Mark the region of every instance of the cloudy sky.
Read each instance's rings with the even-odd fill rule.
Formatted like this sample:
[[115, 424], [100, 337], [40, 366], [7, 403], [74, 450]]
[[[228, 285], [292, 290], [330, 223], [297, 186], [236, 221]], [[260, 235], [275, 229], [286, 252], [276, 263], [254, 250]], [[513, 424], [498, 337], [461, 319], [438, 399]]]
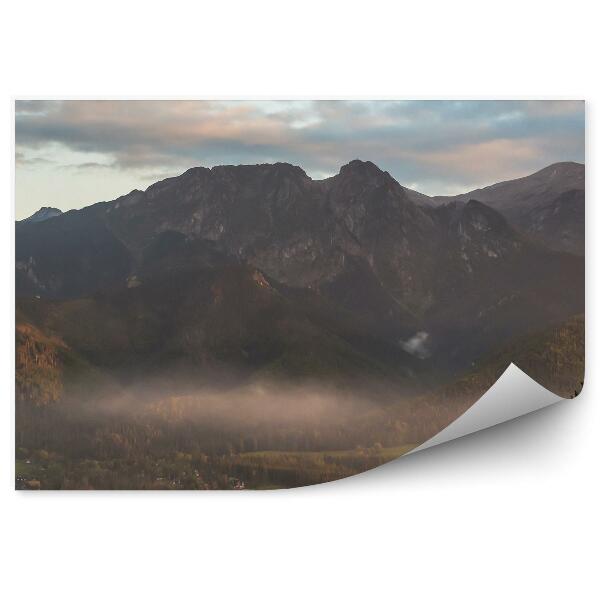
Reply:
[[355, 158], [372, 161], [392, 174], [401, 184], [431, 195], [456, 194], [499, 181], [523, 176], [558, 161], [584, 161], [584, 103], [575, 101], [144, 101], [16, 101], [16, 219], [25, 217], [44, 205], [66, 210], [117, 197], [135, 188], [144, 189], [156, 180], [179, 174], [193, 166], [287, 162], [302, 166], [311, 177], [318, 179], [336, 174], [341, 166]]

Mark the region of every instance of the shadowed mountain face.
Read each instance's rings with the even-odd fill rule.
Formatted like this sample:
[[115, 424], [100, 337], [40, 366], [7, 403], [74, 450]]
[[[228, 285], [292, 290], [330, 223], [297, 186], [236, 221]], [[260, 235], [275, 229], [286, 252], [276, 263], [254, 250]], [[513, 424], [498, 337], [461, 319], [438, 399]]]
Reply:
[[499, 211], [519, 230], [531, 235], [551, 248], [584, 255], [584, 223], [585, 167], [581, 163], [565, 162], [551, 165], [529, 176], [496, 184], [453, 197], [439, 196], [431, 199], [437, 203], [446, 203], [452, 201], [466, 201], [470, 199], [476, 199]]
[[561, 193], [550, 201], [526, 211], [521, 211], [515, 217], [515, 226], [550, 247], [554, 246], [577, 255], [583, 256], [585, 252], [585, 193], [583, 189], [573, 189]]
[[[337, 176], [314, 182], [301, 168], [287, 164], [197, 168], [112, 201], [69, 212], [42, 222], [20, 222], [16, 229], [16, 286], [25, 314], [43, 330], [49, 329], [89, 360], [116, 369], [123, 365], [140, 370], [169, 366], [196, 369], [232, 368], [237, 372], [312, 373], [321, 365], [341, 376], [344, 372], [391, 373], [408, 380], [424, 369], [439, 372], [465, 366], [490, 347], [519, 334], [554, 324], [583, 310], [583, 259], [539, 246], [534, 240], [552, 229], [561, 240], [577, 248], [578, 228], [563, 236], [563, 214], [570, 215], [579, 199], [565, 192], [546, 205], [547, 179], [558, 178], [566, 188], [578, 182], [577, 167], [567, 169], [568, 175], [541, 174], [481, 190], [481, 200], [455, 201], [435, 208], [415, 203], [413, 194], [371, 162], [353, 161], [342, 168]], [[536, 194], [525, 214], [521, 210], [526, 193], [509, 201], [514, 186]], [[519, 232], [486, 201], [523, 220]]]

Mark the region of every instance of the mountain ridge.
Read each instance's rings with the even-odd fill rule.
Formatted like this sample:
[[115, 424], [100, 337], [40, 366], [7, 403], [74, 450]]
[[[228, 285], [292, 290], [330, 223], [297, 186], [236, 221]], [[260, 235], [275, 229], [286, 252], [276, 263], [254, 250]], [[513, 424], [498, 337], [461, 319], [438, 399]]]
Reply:
[[[431, 199], [437, 204], [450, 202], [463, 201], [473, 198], [481, 201], [502, 213], [515, 228], [534, 237], [549, 247], [574, 253], [583, 257], [584, 251], [585, 174], [585, 164], [573, 162], [561, 162], [552, 164], [532, 174], [512, 180], [504, 181], [455, 196], [436, 196]], [[561, 196], [561, 219], [552, 218], [553, 206]], [[565, 204], [566, 198], [573, 201]], [[550, 217], [548, 224], [544, 217]]]
[[323, 180], [313, 180], [300, 168], [286, 163], [192, 168], [179, 176], [154, 183], [144, 191], [135, 190], [110, 202], [100, 203], [39, 223], [21, 223], [16, 232], [16, 288], [18, 297], [39, 297], [59, 302], [99, 296], [131, 298], [141, 294], [142, 303], [150, 303], [159, 290], [152, 282], [175, 272], [202, 279], [205, 273], [246, 265], [288, 299], [287, 308], [302, 312], [315, 309], [318, 322], [328, 328], [335, 310], [344, 311], [374, 334], [389, 351], [421, 331], [427, 332], [428, 354], [463, 363], [503, 335], [506, 339], [524, 327], [542, 327], [582, 311], [583, 301], [578, 291], [584, 264], [577, 258], [539, 247], [536, 240], [518, 230], [498, 211], [477, 199], [434, 206], [419, 206], [393, 177], [369, 161], [354, 160], [343, 166], [338, 174]]
[[[159, 180], [151, 184], [144, 190], [134, 189], [120, 197], [106, 201], [102, 201], [73, 210], [83, 210], [92, 206], [109, 204], [131, 196], [137, 196], [161, 187], [180, 178], [199, 173], [224, 173], [239, 169], [273, 168], [284, 169], [289, 173], [294, 173], [309, 181], [318, 183], [331, 180], [345, 173], [359, 170], [363, 172], [377, 172], [383, 176], [388, 176], [404, 189], [413, 202], [430, 207], [454, 201], [460, 201], [476, 195], [485, 195], [490, 191], [495, 191], [507, 185], [512, 185], [538, 178], [550, 174], [550, 180], [565, 171], [574, 183], [564, 186], [566, 191], [573, 189], [584, 189], [584, 180], [585, 164], [574, 161], [564, 161], [551, 164], [531, 174], [508, 180], [504, 180], [479, 188], [453, 195], [428, 195], [414, 189], [409, 188], [398, 183], [388, 171], [383, 171], [371, 161], [364, 161], [360, 159], [354, 159], [341, 166], [337, 174], [321, 179], [312, 179], [300, 166], [286, 162], [228, 165], [216, 165], [212, 167], [197, 166], [191, 167], [179, 175], [174, 176]], [[41, 207], [36, 213], [18, 222], [32, 220], [35, 215], [42, 211], [58, 211], [56, 215], [65, 213], [59, 209], [48, 207]]]

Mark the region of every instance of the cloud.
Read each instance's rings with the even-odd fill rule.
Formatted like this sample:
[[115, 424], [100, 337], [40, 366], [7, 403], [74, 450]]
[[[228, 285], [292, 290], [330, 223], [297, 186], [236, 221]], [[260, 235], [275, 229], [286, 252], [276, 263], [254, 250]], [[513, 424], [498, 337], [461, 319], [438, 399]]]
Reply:
[[82, 155], [102, 156], [101, 160], [84, 160], [76, 167], [79, 171], [110, 168], [136, 172], [142, 180], [154, 173], [183, 171], [191, 166], [285, 161], [300, 165], [315, 178], [336, 173], [341, 165], [354, 158], [370, 159], [405, 185], [412, 185], [426, 193], [451, 193], [526, 174], [560, 160], [584, 161], [584, 102], [556, 101], [309, 101], [271, 102], [247, 101], [18, 101], [16, 105], [16, 144], [19, 152], [34, 152], [52, 159], [57, 145]]
[[428, 347], [427, 341], [429, 337], [428, 333], [424, 331], [420, 331], [406, 341], [401, 341], [400, 346], [408, 353], [421, 359], [429, 358], [430, 354], [430, 351]]
[[55, 161], [47, 158], [41, 157], [30, 157], [26, 156], [23, 152], [15, 152], [15, 165], [22, 167], [33, 167], [39, 165], [53, 164]]
[[84, 173], [82, 172], [101, 170], [107, 169], [111, 169], [115, 168], [115, 163], [104, 163], [93, 161], [81, 163], [61, 165], [60, 168], [77, 172]]

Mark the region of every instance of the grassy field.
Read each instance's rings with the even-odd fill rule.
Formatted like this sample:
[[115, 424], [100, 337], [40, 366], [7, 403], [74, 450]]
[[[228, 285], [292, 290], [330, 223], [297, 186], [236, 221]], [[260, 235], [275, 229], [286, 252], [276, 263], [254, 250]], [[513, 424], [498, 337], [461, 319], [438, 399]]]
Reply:
[[36, 465], [32, 464], [28, 464], [25, 460], [21, 460], [17, 459], [15, 466], [15, 475], [24, 477], [29, 478], [33, 478], [36, 476], [39, 469]]
[[375, 448], [344, 450], [322, 451], [300, 451], [292, 452], [272, 450], [242, 453], [240, 457], [249, 460], [255, 459], [260, 461], [275, 462], [283, 460], [295, 459], [300, 460], [308, 460], [312, 462], [316, 465], [325, 465], [330, 459], [336, 461], [353, 460], [357, 458], [361, 458], [368, 457], [380, 459], [384, 462], [397, 458], [413, 449], [415, 445], [405, 445], [391, 448]]
[[119, 460], [66, 460], [56, 457], [33, 457], [29, 459], [20, 458], [16, 459], [15, 472], [17, 489], [231, 489], [236, 482], [242, 482], [245, 489], [274, 489], [323, 483], [343, 478], [374, 468], [401, 456], [412, 449], [414, 445], [383, 448], [377, 445], [369, 448], [357, 448], [349, 450], [313, 451], [263, 451], [242, 453], [225, 456], [206, 457], [199, 461], [188, 455], [179, 453], [170, 457], [143, 461]]

